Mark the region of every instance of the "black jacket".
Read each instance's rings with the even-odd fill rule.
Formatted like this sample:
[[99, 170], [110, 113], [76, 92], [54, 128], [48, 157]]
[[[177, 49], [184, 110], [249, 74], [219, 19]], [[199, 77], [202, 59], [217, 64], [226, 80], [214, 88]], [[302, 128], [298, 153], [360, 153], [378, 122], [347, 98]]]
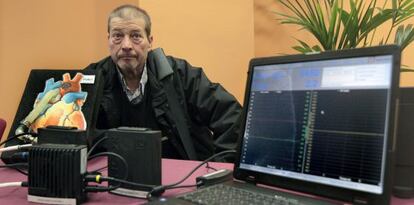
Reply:
[[[187, 61], [169, 56], [165, 56], [161, 49], [156, 49], [148, 53], [147, 65], [148, 77], [148, 83], [150, 87], [150, 98], [156, 121], [163, 131], [163, 135], [167, 136], [172, 144], [184, 159], [202, 160], [216, 153], [224, 150], [235, 149], [237, 140], [239, 136], [239, 118], [241, 111], [241, 107], [237, 100], [220, 85], [209, 80], [201, 68], [197, 68], [190, 65]], [[122, 126], [120, 108], [115, 102], [116, 95], [114, 87], [114, 81], [119, 83], [119, 79], [115, 64], [110, 57], [108, 57], [98, 62], [90, 65], [85, 69], [101, 70], [105, 79], [104, 86], [104, 91], [101, 102], [99, 114], [97, 122], [97, 128], [106, 129]]]

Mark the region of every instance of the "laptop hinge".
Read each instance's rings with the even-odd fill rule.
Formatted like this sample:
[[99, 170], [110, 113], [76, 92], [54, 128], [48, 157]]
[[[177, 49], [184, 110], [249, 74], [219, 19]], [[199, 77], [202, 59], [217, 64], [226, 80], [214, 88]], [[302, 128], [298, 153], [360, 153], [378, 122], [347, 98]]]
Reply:
[[253, 176], [247, 176], [245, 180], [247, 184], [248, 183], [251, 184], [256, 185], [257, 181], [256, 183], [256, 178]]

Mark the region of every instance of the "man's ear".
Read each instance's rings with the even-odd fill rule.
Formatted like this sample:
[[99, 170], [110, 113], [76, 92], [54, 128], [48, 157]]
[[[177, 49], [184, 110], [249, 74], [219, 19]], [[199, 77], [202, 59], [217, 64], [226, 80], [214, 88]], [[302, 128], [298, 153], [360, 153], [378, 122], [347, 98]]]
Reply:
[[150, 48], [152, 48], [153, 40], [153, 36], [152, 35], [148, 37], [149, 45], [150, 43]]

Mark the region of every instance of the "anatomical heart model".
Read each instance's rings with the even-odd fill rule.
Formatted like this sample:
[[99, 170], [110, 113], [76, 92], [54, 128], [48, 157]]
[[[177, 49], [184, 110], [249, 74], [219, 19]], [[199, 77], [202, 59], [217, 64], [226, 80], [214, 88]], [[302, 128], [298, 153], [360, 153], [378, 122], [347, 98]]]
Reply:
[[62, 81], [55, 81], [53, 77], [46, 81], [44, 90], [38, 94], [33, 106], [33, 110], [29, 114], [20, 124], [16, 131], [16, 134], [22, 131], [25, 132], [27, 131], [36, 133], [38, 128], [46, 127], [52, 125], [72, 127], [76, 127], [81, 130], [85, 130], [87, 126], [84, 115], [82, 111], [82, 107], [87, 97], [87, 93], [81, 91], [81, 86], [80, 82], [84, 76], [80, 73], [77, 73], [72, 80], [68, 73], [64, 73]]

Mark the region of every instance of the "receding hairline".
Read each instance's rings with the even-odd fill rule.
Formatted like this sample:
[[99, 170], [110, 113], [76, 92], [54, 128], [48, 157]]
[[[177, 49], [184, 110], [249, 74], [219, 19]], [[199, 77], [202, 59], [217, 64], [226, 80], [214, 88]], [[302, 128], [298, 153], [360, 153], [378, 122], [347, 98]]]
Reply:
[[151, 32], [151, 21], [150, 17], [146, 11], [136, 6], [126, 4], [128, 5], [123, 5], [116, 8], [109, 14], [108, 19], [107, 25], [108, 27], [108, 33], [110, 32], [110, 28], [111, 20], [116, 17], [120, 18], [124, 20], [131, 20], [139, 18], [144, 19], [145, 23], [145, 30], [147, 34], [147, 36], [150, 36]]

